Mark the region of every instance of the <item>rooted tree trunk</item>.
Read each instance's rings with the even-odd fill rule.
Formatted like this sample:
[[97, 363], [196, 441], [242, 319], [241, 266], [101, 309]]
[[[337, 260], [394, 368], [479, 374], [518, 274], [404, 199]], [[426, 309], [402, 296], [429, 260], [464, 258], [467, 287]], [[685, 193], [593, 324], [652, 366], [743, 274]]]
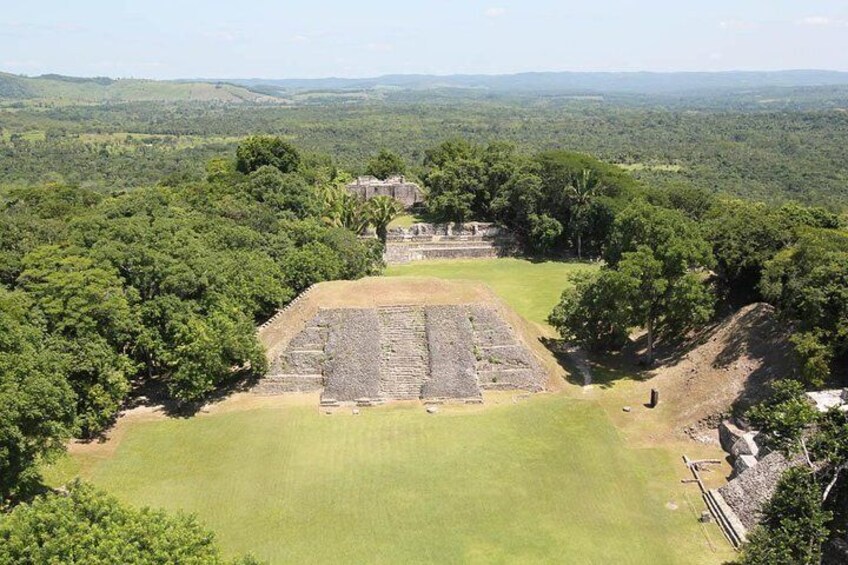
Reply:
[[646, 361], [649, 366], [653, 364], [654, 359], [653, 348], [653, 319], [649, 318], [646, 325], [647, 327], [647, 348]]

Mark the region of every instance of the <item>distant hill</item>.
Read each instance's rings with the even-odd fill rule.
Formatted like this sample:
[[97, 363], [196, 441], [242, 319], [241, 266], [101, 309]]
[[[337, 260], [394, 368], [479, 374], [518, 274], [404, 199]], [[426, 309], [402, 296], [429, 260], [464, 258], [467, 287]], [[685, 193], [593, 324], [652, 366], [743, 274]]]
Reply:
[[484, 89], [497, 92], [548, 92], [665, 94], [692, 91], [765, 88], [770, 87], [798, 87], [848, 85], [848, 72], [810, 70], [793, 70], [769, 72], [676, 72], [670, 73], [636, 72], [534, 72], [504, 75], [388, 75], [372, 78], [351, 79], [339, 78], [305, 79], [237, 79], [229, 82], [269, 92], [274, 88], [284, 91], [325, 90], [357, 90], [383, 88], [410, 89], [460, 88], [465, 89]]
[[0, 73], [0, 100], [60, 100], [66, 103], [88, 103], [150, 101], [212, 101], [226, 103], [283, 103], [297, 99], [297, 93], [331, 92], [394, 91], [420, 92], [435, 91], [475, 92], [503, 94], [646, 95], [686, 96], [707, 93], [729, 93], [777, 88], [834, 87], [848, 86], [848, 72], [809, 70], [767, 72], [685, 72], [665, 73], [643, 72], [537, 72], [503, 75], [427, 75], [403, 74], [366, 78], [276, 79], [191, 79], [164, 81], [141, 79], [115, 79], [104, 77], [72, 77], [54, 74], [31, 77]]
[[139, 79], [114, 79], [103, 77], [86, 78], [62, 76], [53, 74], [36, 77], [26, 77], [10, 74], [0, 73], [0, 99], [15, 100], [60, 100], [66, 103], [92, 103], [146, 101], [214, 101], [228, 103], [251, 102], [279, 102], [276, 98], [264, 93], [254, 91], [247, 86], [221, 82], [160, 81]]

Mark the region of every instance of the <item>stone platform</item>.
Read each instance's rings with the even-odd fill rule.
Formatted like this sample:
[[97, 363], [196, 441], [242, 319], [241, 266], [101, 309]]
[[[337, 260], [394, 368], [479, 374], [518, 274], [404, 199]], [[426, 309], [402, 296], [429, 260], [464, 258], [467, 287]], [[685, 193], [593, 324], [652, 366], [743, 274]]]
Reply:
[[509, 233], [491, 223], [471, 222], [462, 224], [433, 224], [419, 223], [406, 228], [394, 228], [388, 232], [386, 249], [383, 257], [387, 264], [400, 264], [429, 259], [455, 259], [492, 258], [508, 254], [513, 247], [514, 241]]
[[341, 308], [320, 310], [290, 342], [283, 352], [274, 359], [268, 373], [257, 386], [256, 391], [265, 395], [299, 391], [321, 391], [322, 404], [350, 403], [371, 404], [394, 400], [481, 401], [483, 390], [524, 390], [534, 392], [544, 390], [546, 375], [533, 355], [493, 307], [481, 304], [432, 306], [388, 306], [376, 308]]

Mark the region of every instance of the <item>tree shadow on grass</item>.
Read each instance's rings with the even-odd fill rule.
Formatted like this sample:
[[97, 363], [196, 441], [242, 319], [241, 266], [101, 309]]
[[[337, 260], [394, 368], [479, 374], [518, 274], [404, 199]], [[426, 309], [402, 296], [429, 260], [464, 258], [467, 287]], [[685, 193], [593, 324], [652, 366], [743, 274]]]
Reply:
[[177, 418], [190, 418], [206, 407], [222, 402], [234, 394], [248, 391], [256, 385], [261, 376], [249, 370], [239, 370], [233, 372], [232, 376], [224, 382], [217, 385], [215, 389], [201, 399], [191, 402], [186, 402], [175, 399], [168, 391], [167, 384], [163, 379], [154, 378], [145, 380], [136, 386], [124, 406], [125, 410], [144, 406], [153, 407], [160, 407], [167, 416]]
[[571, 344], [562, 339], [540, 338], [540, 342], [550, 351], [558, 363], [567, 372], [566, 379], [571, 385], [584, 386], [584, 370], [588, 369], [591, 376], [591, 385], [602, 389], [611, 388], [618, 381], [628, 380], [635, 381], [646, 381], [652, 376], [635, 362], [638, 358], [633, 352], [626, 348], [619, 352], [611, 353], [575, 353]]

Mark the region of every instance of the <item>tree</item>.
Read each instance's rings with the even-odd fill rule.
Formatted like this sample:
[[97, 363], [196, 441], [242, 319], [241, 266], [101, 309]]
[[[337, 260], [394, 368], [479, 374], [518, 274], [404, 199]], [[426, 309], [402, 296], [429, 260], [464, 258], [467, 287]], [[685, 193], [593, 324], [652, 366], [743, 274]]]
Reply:
[[[607, 254], [608, 264], [601, 269], [601, 275], [594, 280], [579, 287], [576, 294], [567, 294], [565, 303], [561, 303], [563, 315], [557, 315], [561, 331], [595, 347], [620, 345], [620, 336], [627, 326], [643, 326], [647, 333], [646, 362], [653, 363], [655, 337], [679, 339], [687, 330], [705, 322], [712, 313], [713, 298], [699, 271], [711, 265], [710, 249], [691, 221], [678, 212], [660, 209], [646, 204], [637, 204], [623, 211], [616, 220]], [[596, 316], [605, 324], [597, 327], [587, 316]], [[605, 328], [607, 321], [615, 321], [614, 325]], [[585, 328], [594, 328], [594, 336]]]
[[297, 218], [303, 218], [315, 215], [319, 212], [320, 205], [316, 191], [298, 174], [285, 174], [275, 167], [265, 165], [251, 173], [246, 188], [253, 198], [276, 211], [286, 213]]
[[329, 184], [322, 187], [321, 194], [324, 222], [331, 226], [345, 228], [356, 234], [362, 233], [369, 223], [366, 204], [364, 200], [347, 190], [344, 185], [336, 184]]
[[464, 193], [452, 191], [428, 197], [427, 204], [429, 213], [435, 217], [443, 221], [451, 221], [460, 223], [464, 222], [472, 216], [472, 203], [474, 199], [474, 195], [470, 193]]
[[222, 301], [215, 305], [202, 317], [194, 315], [177, 324], [174, 333], [174, 344], [164, 360], [172, 367], [168, 380], [169, 393], [175, 398], [183, 402], [197, 401], [238, 374], [235, 370], [241, 366], [256, 376], [263, 374], [267, 367], [267, 361], [263, 350], [256, 338], [253, 322], [229, 302]]
[[576, 342], [593, 351], [618, 349], [627, 342], [632, 316], [627, 301], [623, 299], [627, 290], [627, 282], [617, 270], [603, 269], [597, 273], [578, 273], [572, 279], [574, 286], [567, 288], [563, 293], [559, 302], [549, 316], [548, 321], [560, 334], [563, 339]]
[[[124, 506], [115, 498], [77, 481], [70, 485], [66, 494], [51, 493], [40, 496], [30, 503], [20, 504], [7, 515], [0, 517], [0, 563], [104, 563], [145, 564], [225, 564], [212, 533], [201, 526], [193, 516], [181, 514], [169, 515], [164, 512], [147, 508], [137, 510]], [[256, 563], [249, 557], [236, 562], [243, 563]]]
[[763, 204], [737, 200], [720, 200], [707, 216], [706, 229], [707, 236], [713, 247], [721, 289], [731, 298], [746, 302], [760, 299], [758, 288], [765, 264], [770, 260], [783, 248], [791, 242], [793, 235], [774, 210]]
[[806, 429], [816, 419], [816, 412], [806, 397], [803, 385], [798, 381], [790, 379], [776, 381], [770, 384], [770, 394], [766, 400], [750, 408], [746, 414], [752, 425], [763, 432], [766, 443], [789, 454], [803, 450], [809, 459], [809, 455], [803, 439]]
[[796, 321], [798, 333], [795, 339], [796, 351], [801, 358], [804, 378], [811, 383], [820, 383], [830, 375], [830, 364], [843, 362], [848, 354], [848, 236], [842, 230], [808, 229], [800, 230], [797, 242], [781, 251], [771, 260], [766, 263], [760, 287], [764, 297], [777, 306], [783, 317]]
[[372, 197], [366, 204], [367, 215], [370, 221], [374, 226], [378, 237], [385, 245], [387, 237], [387, 230], [389, 223], [403, 211], [403, 207], [400, 202], [388, 196], [380, 196]]
[[811, 440], [810, 450], [812, 457], [820, 466], [819, 475], [831, 477], [822, 495], [823, 501], [827, 501], [842, 472], [848, 468], [848, 413], [838, 408], [834, 408], [817, 417], [815, 432]]
[[555, 219], [545, 215], [530, 214], [528, 217], [529, 231], [528, 235], [531, 249], [540, 253], [545, 253], [551, 250], [562, 235], [563, 229], [562, 225]]
[[297, 171], [301, 159], [298, 151], [293, 145], [276, 136], [252, 136], [245, 139], [238, 147], [236, 153], [236, 168], [240, 173], [249, 174], [265, 166], [273, 166], [283, 173], [291, 173]]
[[827, 525], [831, 518], [831, 514], [822, 509], [822, 491], [810, 469], [796, 467], [786, 471], [780, 479], [772, 496], [763, 509], [760, 523], [751, 533], [742, 553], [739, 565], [817, 565], [821, 562], [822, 546], [829, 533]]
[[406, 164], [403, 158], [399, 155], [386, 149], [381, 149], [379, 153], [371, 158], [368, 162], [366, 167], [365, 174], [384, 180], [390, 176], [395, 175], [403, 175], [406, 171]]
[[576, 238], [577, 251], [578, 259], [582, 258], [582, 239], [588, 223], [590, 208], [595, 198], [603, 188], [597, 175], [590, 169], [585, 169], [573, 177], [571, 182], [566, 188], [566, 196], [570, 206], [570, 227]]
[[72, 434], [75, 421], [74, 394], [66, 379], [68, 358], [53, 348], [45, 329], [31, 319], [33, 306], [29, 298], [19, 291], [11, 292], [0, 287], [0, 507], [8, 498], [26, 494], [37, 483], [39, 464], [62, 452], [65, 442]]
[[44, 316], [49, 330], [70, 356], [71, 364], [67, 377], [77, 396], [77, 425], [81, 434], [88, 437], [102, 430], [117, 412], [129, 389], [129, 378], [135, 371], [135, 366], [124, 352], [132, 341], [133, 318], [123, 285], [116, 272], [107, 265], [99, 265], [92, 259], [55, 246], [45, 246], [36, 249], [24, 258], [24, 270], [18, 280], [20, 285], [33, 299], [34, 305]]
[[490, 199], [486, 186], [486, 180], [484, 166], [480, 160], [465, 159], [465, 160], [447, 162], [442, 166], [431, 171], [426, 178], [426, 184], [429, 190], [428, 199], [428, 207], [430, 212], [443, 220], [461, 222], [473, 217], [484, 220], [488, 215]]

